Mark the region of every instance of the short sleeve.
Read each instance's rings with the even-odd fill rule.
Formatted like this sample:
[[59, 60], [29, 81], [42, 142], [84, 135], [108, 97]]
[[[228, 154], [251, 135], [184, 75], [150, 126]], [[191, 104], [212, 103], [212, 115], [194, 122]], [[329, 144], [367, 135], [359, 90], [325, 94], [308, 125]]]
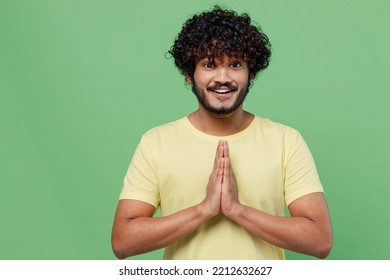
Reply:
[[141, 140], [136, 149], [124, 179], [123, 187], [119, 199], [130, 199], [139, 200], [151, 204], [157, 209], [160, 202], [160, 198], [158, 186], [158, 181], [156, 169], [156, 156], [155, 147], [153, 147], [151, 138], [146, 135], [144, 135]]
[[285, 144], [284, 173], [284, 192], [286, 205], [288, 205], [295, 200], [307, 194], [317, 192], [324, 192], [323, 187], [320, 181], [315, 163], [311, 153], [306, 143], [300, 134], [295, 130], [286, 133]]

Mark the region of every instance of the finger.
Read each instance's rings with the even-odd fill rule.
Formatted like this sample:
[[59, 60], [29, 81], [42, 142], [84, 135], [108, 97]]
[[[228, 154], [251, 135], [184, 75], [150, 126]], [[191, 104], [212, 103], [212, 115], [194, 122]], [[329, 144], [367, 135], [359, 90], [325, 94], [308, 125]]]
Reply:
[[223, 149], [221, 141], [219, 141], [218, 145], [217, 145], [215, 157], [214, 161], [213, 172], [216, 172], [217, 171], [220, 159], [221, 158], [223, 157]]
[[216, 178], [218, 183], [221, 184], [223, 182], [224, 174], [225, 173], [224, 170], [224, 159], [222, 158], [218, 160], [217, 170], [216, 174], [217, 178]]
[[229, 145], [227, 141], [224, 141], [224, 156], [225, 158], [229, 158], [230, 157], [229, 152]]
[[231, 163], [231, 159], [229, 157], [225, 157], [224, 160], [223, 166], [224, 172], [224, 178], [223, 176], [224, 183], [229, 184], [236, 184], [236, 180], [233, 168]]
[[219, 158], [223, 158], [224, 156], [225, 143], [224, 142], [226, 141], [220, 140], [218, 144], [218, 152], [219, 152], [218, 154]]
[[223, 182], [226, 186], [226, 184], [230, 184], [231, 174], [230, 163], [230, 159], [228, 158], [224, 158], [223, 165], [223, 171], [224, 169], [223, 176]]
[[223, 177], [223, 148], [223, 142], [219, 141], [216, 152], [213, 169], [212, 171], [211, 178], [210, 178], [214, 184], [220, 185], [222, 183]]

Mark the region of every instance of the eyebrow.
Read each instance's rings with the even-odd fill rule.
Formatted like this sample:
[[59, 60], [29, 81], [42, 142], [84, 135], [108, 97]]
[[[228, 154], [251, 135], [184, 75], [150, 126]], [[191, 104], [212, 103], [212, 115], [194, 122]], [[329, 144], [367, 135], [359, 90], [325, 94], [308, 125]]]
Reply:
[[[223, 61], [221, 60], [224, 60], [220, 57], [208, 56], [200, 58], [197, 61], [197, 63], [206, 61], [215, 62], [217, 60]], [[245, 59], [242, 57], [232, 56], [234, 57], [228, 57], [230, 63], [237, 62], [245, 62]]]

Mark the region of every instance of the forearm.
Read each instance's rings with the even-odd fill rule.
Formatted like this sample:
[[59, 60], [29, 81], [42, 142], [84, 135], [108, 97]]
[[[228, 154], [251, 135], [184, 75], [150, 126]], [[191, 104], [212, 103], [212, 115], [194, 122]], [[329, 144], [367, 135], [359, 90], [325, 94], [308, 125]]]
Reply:
[[264, 212], [244, 205], [240, 205], [228, 217], [246, 229], [247, 231], [269, 243], [281, 248], [297, 252], [314, 256], [320, 258], [325, 258], [329, 253], [332, 243], [329, 233], [315, 220], [303, 217], [282, 217], [274, 216]]
[[171, 215], [163, 217], [139, 217], [125, 220], [119, 224], [114, 225], [113, 236], [112, 241], [115, 255], [119, 258], [125, 258], [130, 256], [144, 253], [165, 247], [175, 241], [183, 237], [197, 229], [200, 225], [210, 217], [204, 210], [202, 205], [197, 205], [192, 207], [185, 209]]

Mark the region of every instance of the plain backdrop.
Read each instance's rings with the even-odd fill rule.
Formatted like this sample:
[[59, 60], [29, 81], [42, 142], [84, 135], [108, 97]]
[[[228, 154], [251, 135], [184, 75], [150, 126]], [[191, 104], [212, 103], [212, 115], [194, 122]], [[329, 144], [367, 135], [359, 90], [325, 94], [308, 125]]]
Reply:
[[[210, 1], [168, 0], [162, 1], [30, 0], [0, 0], [0, 259], [114, 259], [110, 243], [111, 227], [123, 179], [135, 148], [142, 134], [151, 127], [181, 118], [197, 108], [196, 100], [170, 59], [165, 56], [185, 20], [194, 14], [210, 8], [217, 3], [240, 13], [247, 12], [269, 37], [274, 49], [270, 67], [259, 75], [245, 103], [245, 109], [263, 117], [292, 126], [301, 132], [313, 153], [329, 205], [334, 229], [334, 247], [328, 259], [388, 259], [390, 255], [390, 235], [389, 124], [390, 6], [387, 0], [359, 1], [313, 1], [309, 0], [281, 1], [250, 0], [234, 1]], [[135, 259], [161, 259], [162, 250], [135, 257]], [[312, 258], [287, 251], [288, 259], [310, 259]]]

